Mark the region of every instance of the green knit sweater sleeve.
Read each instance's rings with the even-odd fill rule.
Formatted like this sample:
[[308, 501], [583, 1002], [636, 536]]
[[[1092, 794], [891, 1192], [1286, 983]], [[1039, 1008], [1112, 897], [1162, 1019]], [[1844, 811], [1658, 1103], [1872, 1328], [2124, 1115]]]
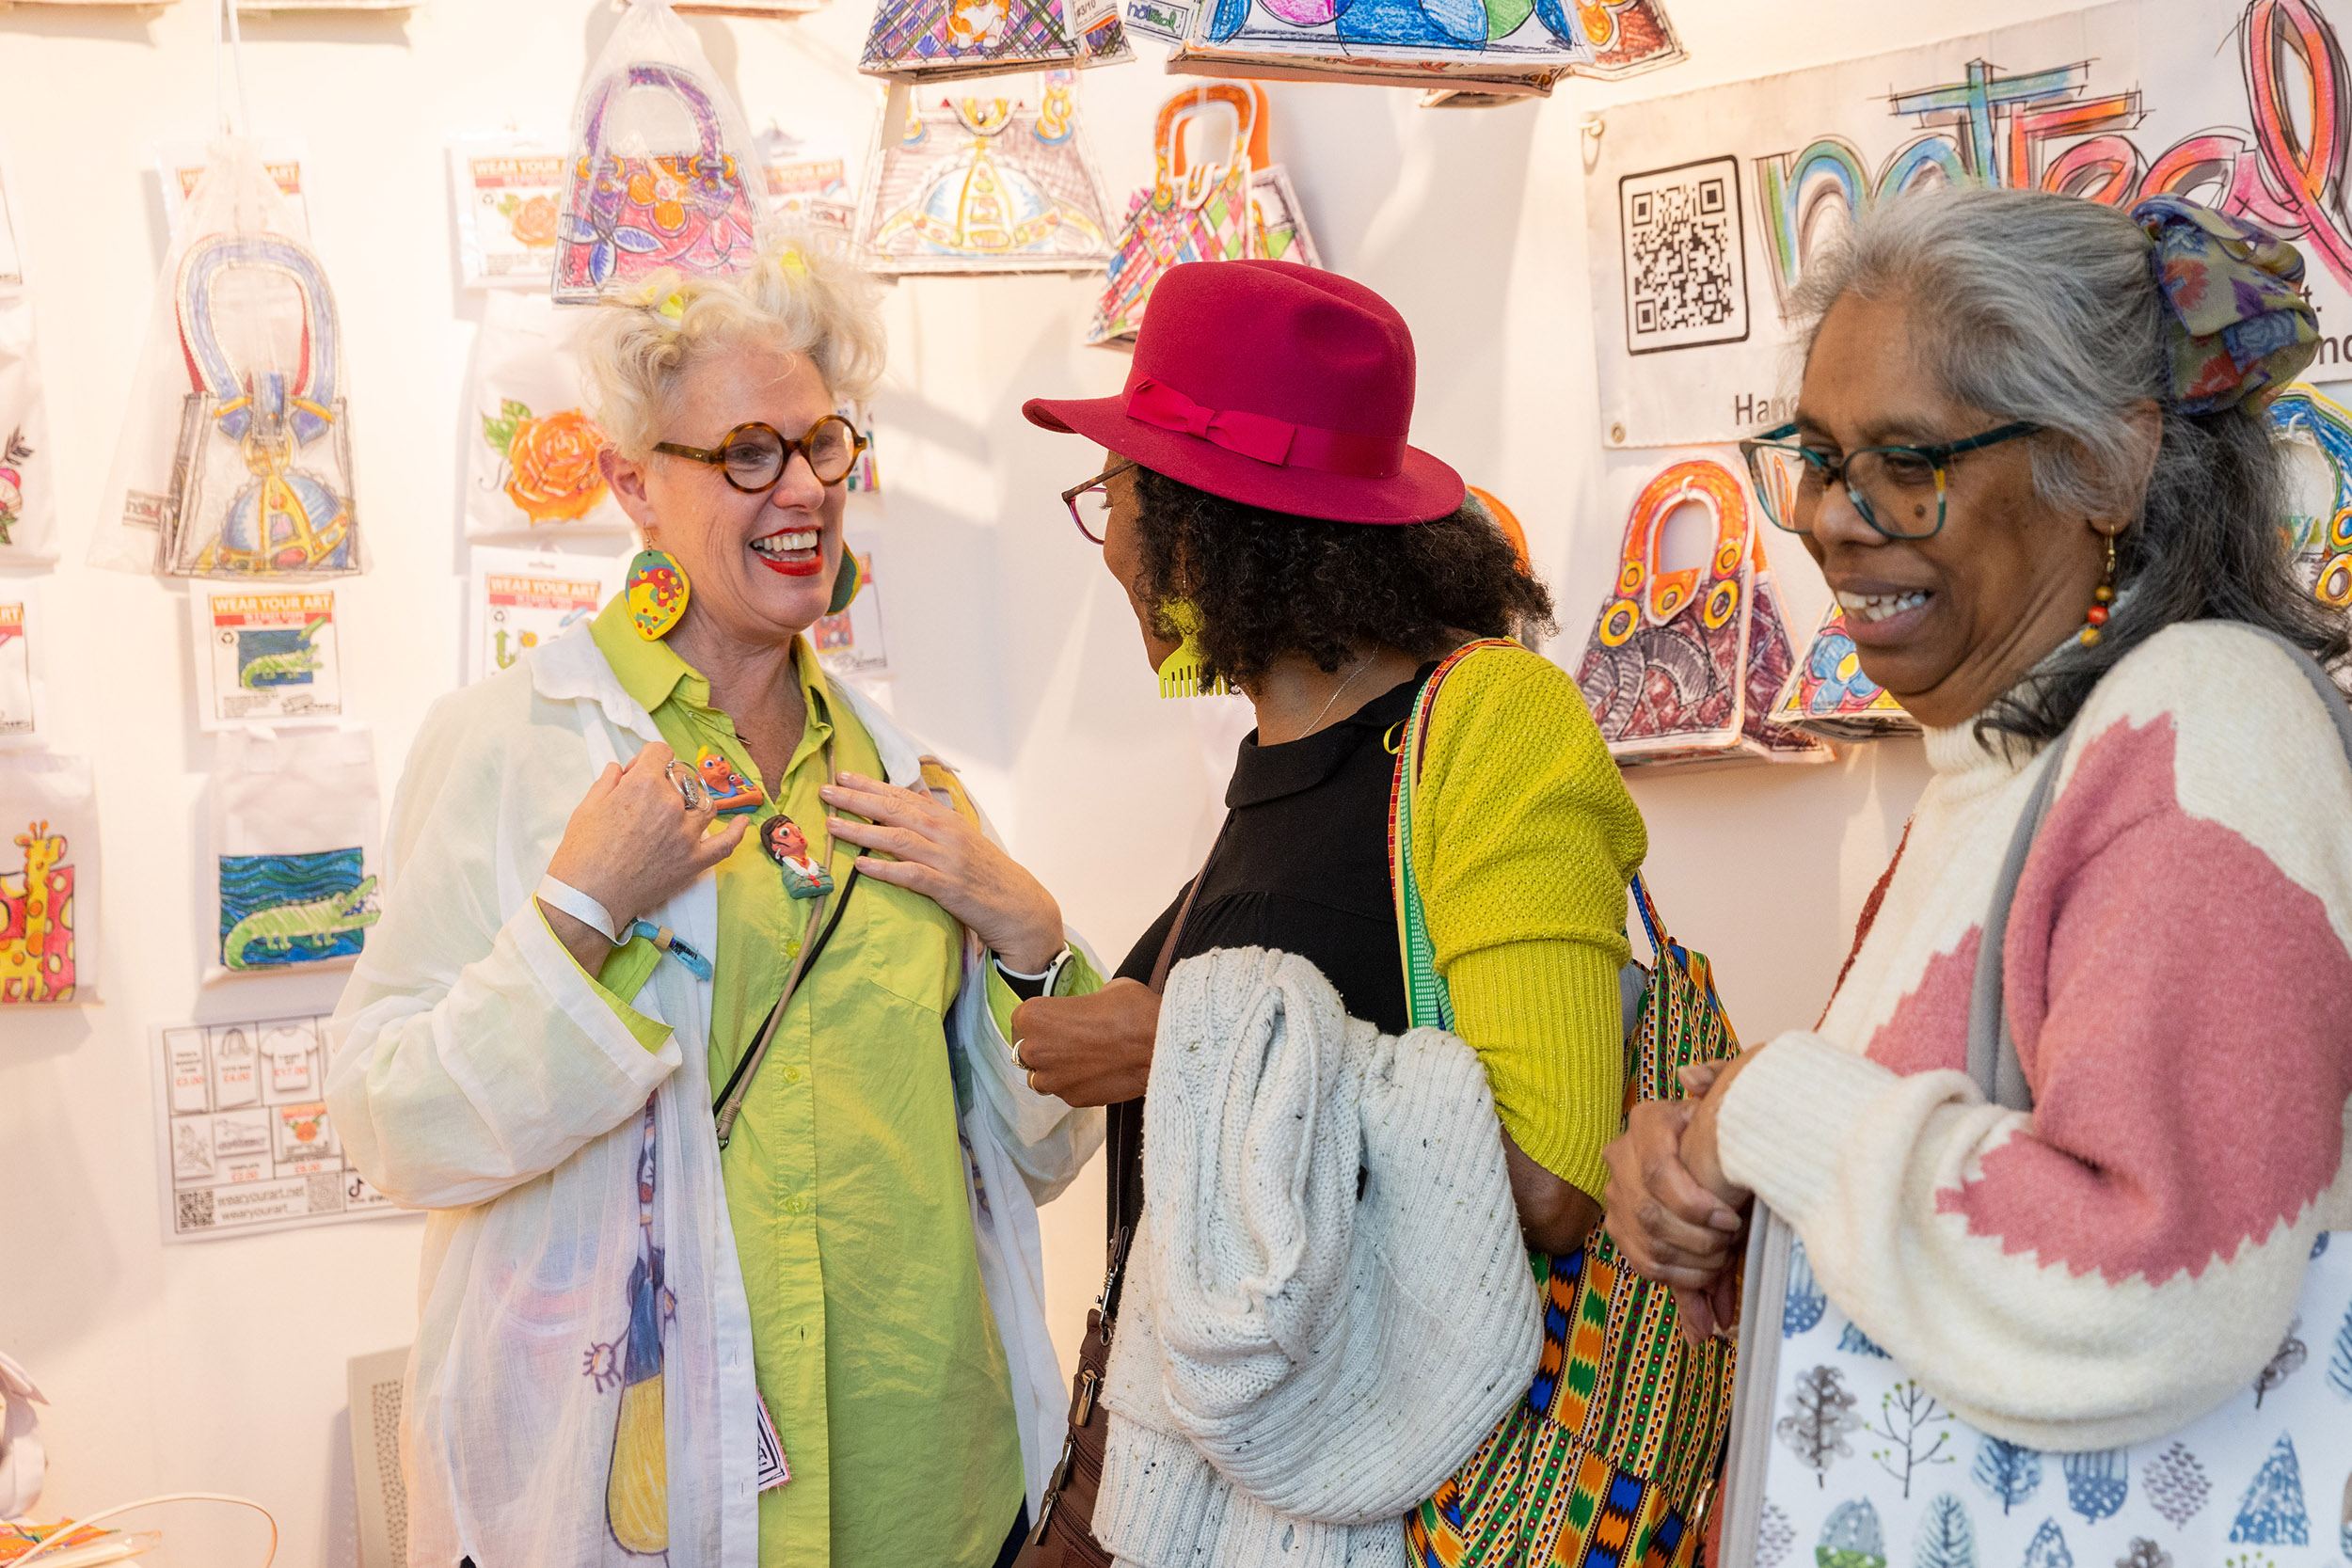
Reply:
[[1412, 851], [1438, 966], [1447, 981], [1458, 1031], [1486, 1065], [1502, 1125], [1531, 1158], [1588, 1194], [1599, 1196], [1606, 1181], [1601, 1153], [1621, 1121], [1624, 1069], [1617, 974], [1630, 954], [1625, 929], [1626, 886], [1646, 852], [1646, 831], [1571, 677], [1532, 651], [1475, 653], [1450, 675], [1436, 704], [1420, 775]]

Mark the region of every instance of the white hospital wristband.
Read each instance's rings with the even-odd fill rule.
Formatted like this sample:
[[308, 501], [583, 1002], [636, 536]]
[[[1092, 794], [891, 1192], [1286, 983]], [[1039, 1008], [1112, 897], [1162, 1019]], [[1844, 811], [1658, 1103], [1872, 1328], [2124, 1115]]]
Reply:
[[594, 897], [548, 874], [543, 877], [535, 891], [535, 896], [548, 907], [565, 913], [581, 922], [612, 945], [621, 945], [625, 939], [618, 931], [617, 924], [606, 907]]

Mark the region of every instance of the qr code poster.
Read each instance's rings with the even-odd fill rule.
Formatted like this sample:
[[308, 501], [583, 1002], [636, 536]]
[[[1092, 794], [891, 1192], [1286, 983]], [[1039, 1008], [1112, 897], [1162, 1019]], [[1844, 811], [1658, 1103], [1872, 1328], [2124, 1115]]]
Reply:
[[1622, 178], [1619, 182], [1626, 289], [1626, 331], [1629, 353], [1637, 355], [1745, 340], [1750, 329], [1739, 160], [1725, 156]]
[[191, 1241], [390, 1215], [401, 1212], [349, 1166], [324, 1102], [328, 1039], [325, 1014], [227, 1022], [160, 1026], [154, 1030], [160, 1174], [166, 1241]]

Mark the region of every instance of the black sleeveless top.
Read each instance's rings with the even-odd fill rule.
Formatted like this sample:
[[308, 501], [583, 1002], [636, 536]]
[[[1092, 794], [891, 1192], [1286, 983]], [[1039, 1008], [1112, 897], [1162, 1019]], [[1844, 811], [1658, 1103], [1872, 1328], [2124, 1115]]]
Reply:
[[[1172, 959], [1176, 961], [1220, 947], [1263, 946], [1299, 955], [1316, 965], [1336, 989], [1347, 1012], [1394, 1035], [1406, 1031], [1407, 1010], [1390, 876], [1388, 818], [1398, 739], [1431, 664], [1345, 719], [1295, 741], [1262, 748], [1254, 731], [1242, 740], [1226, 799], [1230, 816]], [[1145, 983], [1183, 900], [1183, 890], [1128, 953], [1118, 975]]]

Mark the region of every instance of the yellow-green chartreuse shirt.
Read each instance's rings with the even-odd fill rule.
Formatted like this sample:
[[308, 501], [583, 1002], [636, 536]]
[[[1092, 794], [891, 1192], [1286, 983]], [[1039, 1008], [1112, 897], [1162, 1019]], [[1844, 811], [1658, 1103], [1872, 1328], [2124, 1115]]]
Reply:
[[[720, 1158], [730, 1222], [748, 1296], [757, 1386], [781, 1441], [792, 1480], [759, 1497], [759, 1560], [764, 1568], [888, 1568], [992, 1564], [1022, 1506], [1025, 1483], [1008, 1364], [978, 1271], [946, 1042], [946, 1018], [961, 979], [962, 930], [930, 898], [866, 877], [790, 1005]], [[842, 886], [858, 851], [828, 837], [820, 797], [830, 745], [834, 770], [882, 777], [879, 751], [848, 705], [836, 701], [804, 640], [794, 655], [808, 718], [782, 781], [757, 780], [766, 797], [737, 850], [720, 867], [708, 1066], [711, 1084], [723, 1084], [778, 997], [799, 951], [810, 905], [789, 897], [780, 870], [760, 847], [758, 827], [783, 806]], [[709, 683], [664, 643], [642, 641], [617, 597], [596, 620], [592, 634], [624, 689], [644, 708], [681, 762], [713, 748], [747, 780], [758, 774], [728, 715], [709, 705]], [[640, 937], [612, 953], [596, 979], [640, 1039], [658, 1047], [668, 1030], [626, 1006], [664, 957]]]

